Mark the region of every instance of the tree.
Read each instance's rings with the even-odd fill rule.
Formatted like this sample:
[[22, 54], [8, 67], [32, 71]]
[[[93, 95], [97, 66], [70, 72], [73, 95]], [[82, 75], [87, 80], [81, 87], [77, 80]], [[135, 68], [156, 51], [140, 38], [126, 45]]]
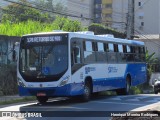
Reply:
[[39, 0], [35, 1], [35, 6], [38, 8], [43, 8], [45, 10], [53, 11], [54, 9], [53, 4], [53, 0]]
[[73, 32], [77, 31], [81, 31], [82, 30], [81, 23], [77, 21], [73, 20], [63, 17], [57, 16], [54, 22], [53, 21], [53, 26], [60, 30], [69, 31]]
[[59, 13], [66, 13], [66, 9], [68, 8], [64, 7], [64, 6], [61, 2], [57, 2], [59, 3], [53, 4], [53, 6], [55, 11]]
[[50, 12], [49, 17], [52, 19], [50, 20], [54, 20], [55, 19], [57, 14], [61, 13], [65, 13], [66, 9], [62, 3], [60, 2], [56, 2], [53, 0], [37, 0], [39, 1], [35, 1], [35, 5], [37, 8], [41, 8], [47, 11], [41, 11], [44, 13], [48, 13], [48, 11], [50, 11], [49, 14]]
[[2, 9], [0, 7], [0, 20], [2, 16]]
[[[48, 21], [49, 21], [49, 14], [47, 13], [42, 13], [38, 10], [34, 8], [32, 8], [32, 5], [28, 2], [26, 1], [28, 0], [19, 0], [19, 3], [21, 4], [12, 3], [14, 4], [8, 5], [5, 9], [4, 7], [3, 13], [4, 11], [2, 18], [2, 22], [11, 21], [9, 22], [15, 23], [22, 22], [30, 20], [43, 22]], [[31, 7], [28, 7], [29, 6]]]
[[148, 77], [148, 81], [151, 75], [153, 71], [154, 73], [153, 66], [154, 68], [154, 64], [158, 64], [158, 58], [156, 58], [154, 57], [155, 53], [155, 52], [151, 54], [150, 55], [147, 49], [145, 56], [146, 54], [145, 58], [146, 56], [147, 69]]

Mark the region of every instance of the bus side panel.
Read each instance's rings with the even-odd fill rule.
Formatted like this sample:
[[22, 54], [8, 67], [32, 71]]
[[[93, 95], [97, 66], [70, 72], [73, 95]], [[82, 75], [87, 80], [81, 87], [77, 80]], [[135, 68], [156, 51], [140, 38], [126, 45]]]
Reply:
[[93, 90], [93, 92], [97, 92], [101, 91], [110, 90], [121, 88], [124, 88], [125, 86], [125, 78], [126, 64], [89, 64], [91, 65], [86, 65], [84, 66], [80, 69], [75, 72], [72, 76], [72, 83], [74, 83], [72, 87], [71, 88], [71, 94], [74, 95], [83, 94], [83, 85], [85, 78], [90, 77], [92, 78]]
[[125, 85], [124, 78], [122, 77], [119, 77], [115, 78], [111, 78], [97, 79], [94, 80], [94, 88], [96, 88], [92, 91], [95, 92], [96, 92], [108, 90], [112, 90], [120, 88], [123, 88]]
[[144, 63], [137, 63], [133, 64], [128, 64], [127, 71], [126, 70], [126, 75], [129, 74], [131, 75], [131, 85], [134, 86], [141, 84], [145, 82], [146, 82], [146, 64]]
[[73, 74], [72, 77], [72, 83], [73, 83], [71, 87], [71, 95], [78, 95], [83, 94], [83, 90], [84, 82], [85, 78], [88, 77], [88, 76], [92, 78], [93, 88], [93, 92], [97, 92], [101, 91], [118, 89], [121, 88], [125, 88], [127, 74], [130, 74], [131, 76], [131, 85], [133, 86], [144, 83], [146, 80], [146, 68], [145, 66], [147, 65], [140, 63], [132, 63], [130, 64], [92, 64], [84, 66]]

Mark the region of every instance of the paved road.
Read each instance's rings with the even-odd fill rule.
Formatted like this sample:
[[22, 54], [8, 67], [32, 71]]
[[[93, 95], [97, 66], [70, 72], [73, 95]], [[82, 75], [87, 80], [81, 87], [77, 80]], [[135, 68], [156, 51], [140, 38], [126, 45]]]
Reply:
[[[47, 104], [42, 105], [38, 103], [34, 102], [26, 104], [15, 105], [7, 107], [1, 108], [0, 107], [0, 111], [26, 111], [30, 112], [34, 111], [39, 112], [43, 112], [45, 111], [52, 116], [57, 116], [55, 117], [36, 118], [24, 118], [27, 120], [36, 120], [34, 119], [41, 120], [90, 120], [105, 120], [110, 119], [111, 112], [112, 113], [122, 112], [123, 113], [129, 111], [141, 111], [155, 108], [155, 107], [160, 105], [160, 95], [148, 94], [140, 94], [142, 95], [138, 95], [118, 96], [99, 96], [94, 98], [89, 102], [85, 103], [81, 103], [80, 101], [73, 99], [59, 98], [53, 99], [46, 103]], [[14, 118], [20, 120], [23, 118]], [[9, 117], [5, 119], [9, 120]], [[60, 117], [61, 115], [65, 117]], [[47, 114], [42, 114], [45, 115]]]

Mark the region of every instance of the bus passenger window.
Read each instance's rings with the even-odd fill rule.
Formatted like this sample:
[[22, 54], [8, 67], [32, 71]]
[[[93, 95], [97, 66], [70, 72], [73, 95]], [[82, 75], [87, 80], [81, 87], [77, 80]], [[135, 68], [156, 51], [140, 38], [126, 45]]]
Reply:
[[84, 62], [87, 63], [95, 62], [96, 60], [95, 56], [95, 52], [93, 48], [94, 48], [93, 45], [94, 45], [93, 42], [89, 41], [84, 41], [85, 45], [83, 46], [87, 49], [84, 49]]
[[114, 52], [114, 47], [112, 43], [110, 43], [108, 44], [109, 48], [109, 52]]

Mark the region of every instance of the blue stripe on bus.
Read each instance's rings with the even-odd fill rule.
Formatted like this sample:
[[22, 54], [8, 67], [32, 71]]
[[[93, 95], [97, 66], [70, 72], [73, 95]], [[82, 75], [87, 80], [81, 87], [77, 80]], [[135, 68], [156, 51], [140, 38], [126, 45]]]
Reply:
[[114, 78], [104, 78], [94, 79], [93, 86], [93, 92], [97, 92], [107, 90], [111, 90], [119, 88], [125, 87], [124, 77], [116, 77]]

